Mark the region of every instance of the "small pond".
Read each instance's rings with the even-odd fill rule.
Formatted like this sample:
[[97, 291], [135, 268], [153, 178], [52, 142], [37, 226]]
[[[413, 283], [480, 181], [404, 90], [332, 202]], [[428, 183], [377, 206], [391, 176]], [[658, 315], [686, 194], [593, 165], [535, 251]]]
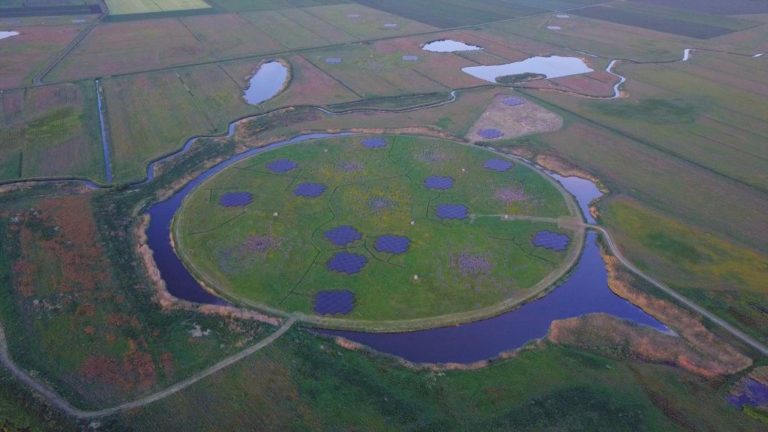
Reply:
[[443, 53], [466, 51], [473, 51], [482, 50], [481, 47], [468, 44], [455, 40], [446, 39], [442, 40], [438, 40], [427, 43], [421, 48], [425, 51]]
[[592, 72], [593, 70], [581, 59], [577, 57], [568, 57], [558, 56], [540, 57], [539, 56], [529, 58], [523, 61], [499, 65], [464, 67], [462, 71], [477, 78], [490, 82], [495, 83], [499, 77], [530, 74], [544, 75], [548, 79]]
[[0, 40], [7, 38], [8, 38], [19, 35], [19, 32], [15, 31], [0, 31]]
[[244, 91], [244, 97], [248, 104], [255, 105], [262, 103], [276, 96], [284, 87], [288, 78], [288, 68], [282, 63], [278, 61], [271, 61], [261, 65], [250, 79], [248, 88]]

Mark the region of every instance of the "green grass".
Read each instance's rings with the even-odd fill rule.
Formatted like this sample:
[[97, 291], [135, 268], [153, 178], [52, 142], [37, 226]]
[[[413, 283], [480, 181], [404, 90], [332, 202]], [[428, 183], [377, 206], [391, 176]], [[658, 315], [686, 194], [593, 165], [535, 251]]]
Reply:
[[137, 14], [159, 12], [167, 12], [185, 10], [210, 8], [210, 5], [203, 0], [106, 0], [111, 15], [120, 15]]
[[768, 320], [765, 312], [768, 308], [768, 293], [764, 282], [768, 276], [767, 258], [765, 254], [725, 239], [652, 210], [633, 200], [618, 197], [601, 205], [601, 222], [611, 229], [625, 254], [635, 263], [704, 305], [710, 310], [739, 326], [745, 331], [765, 339], [768, 335]]
[[186, 69], [180, 73], [166, 72], [104, 80], [113, 149], [113, 169], [115, 182], [128, 182], [142, 178], [150, 161], [180, 148], [188, 138], [195, 135], [218, 134], [224, 133], [229, 122], [245, 114], [258, 112], [258, 107], [247, 105], [242, 98], [242, 89], [219, 67], [207, 66], [202, 68]]
[[[713, 104], [706, 105], [694, 124], [680, 123], [656, 124], [640, 119], [611, 116], [596, 112], [594, 107], [603, 102], [586, 101], [542, 92], [527, 94], [535, 99], [546, 100], [552, 109], [564, 115], [567, 125], [559, 132], [538, 136], [535, 141], [539, 151], [554, 152], [596, 175], [614, 192], [627, 194], [661, 211], [757, 248], [764, 250], [768, 235], [759, 222], [768, 208], [765, 193], [738, 182], [765, 183], [765, 174], [759, 168], [763, 163], [762, 155], [749, 156], [747, 152], [761, 151], [755, 147], [764, 124], [758, 121], [752, 121], [753, 133], [745, 123], [728, 125], [714, 120], [714, 113], [728, 112], [743, 123], [749, 118], [724, 107]], [[704, 130], [716, 137], [722, 145], [693, 134]], [[718, 190], [717, 200], [698, 192], [702, 190]], [[685, 98], [692, 104], [698, 101]], [[757, 102], [756, 109], [762, 109]]]
[[0, 180], [12, 180], [25, 178], [78, 176], [98, 181], [104, 180], [104, 168], [98, 120], [95, 89], [92, 82], [81, 82], [74, 84], [62, 84], [47, 88], [8, 92], [1, 97], [5, 101], [0, 130], [0, 151], [5, 158], [0, 158]]
[[[406, 62], [402, 60], [402, 53], [397, 52], [389, 53], [376, 52], [372, 47], [364, 45], [356, 45], [313, 52], [305, 57], [316, 66], [346, 85], [360, 95], [367, 98], [375, 98], [389, 96], [405, 96], [417, 93], [442, 92], [446, 91], [447, 87], [430, 79], [422, 73], [418, 72], [419, 62]], [[338, 57], [343, 59], [342, 64], [327, 64], [325, 60], [330, 57]]]
[[694, 378], [676, 369], [615, 360], [547, 344], [539, 348], [525, 350], [512, 359], [500, 361], [480, 370], [438, 372], [409, 370], [392, 361], [338, 348], [332, 342], [319, 339], [300, 331], [292, 331], [269, 347], [250, 358], [171, 397], [115, 420], [116, 424], [137, 429], [239, 430], [257, 427], [262, 430], [306, 430], [327, 431], [350, 430], [383, 431], [542, 431], [606, 431], [759, 430], [760, 423], [729, 407], [721, 393], [712, 390], [718, 385]]
[[[122, 244], [119, 255], [107, 258], [110, 243], [101, 241], [93, 217], [104, 211], [102, 207], [94, 213], [88, 198], [63, 195], [55, 197], [45, 188], [4, 195], [0, 204], [0, 245], [0, 313], [14, 361], [44, 377], [45, 381], [78, 407], [105, 407], [169, 385], [192, 374], [265, 334], [264, 328], [255, 322], [206, 316], [189, 311], [163, 311], [151, 298], [151, 287], [132, 282], [121, 271], [120, 264], [127, 262], [131, 272], [142, 276], [131, 253]], [[190, 333], [197, 325], [209, 333], [197, 338]], [[114, 208], [115, 200], [109, 200], [106, 212]], [[113, 231], [109, 236], [114, 240], [125, 237], [115, 236]], [[11, 221], [10, 214], [17, 215], [18, 221]], [[124, 286], [133, 286], [133, 290], [123, 291]]]
[[693, 123], [696, 119], [701, 109], [695, 105], [684, 100], [650, 99], [643, 99], [639, 101], [614, 101], [595, 104], [595, 109], [600, 112], [607, 115], [621, 118], [625, 120], [637, 120], [653, 124], [680, 124]]
[[[312, 295], [322, 289], [351, 289], [357, 294], [357, 306], [348, 318], [381, 320], [421, 318], [490, 306], [531, 287], [559, 266], [565, 254], [532, 247], [529, 240], [537, 230], [557, 230], [555, 224], [501, 221], [501, 214], [555, 217], [569, 214], [559, 191], [533, 170], [517, 163], [507, 174], [484, 170], [483, 162], [495, 156], [485, 151], [429, 139], [398, 137], [389, 139], [388, 148], [373, 150], [363, 147], [357, 137], [281, 148], [243, 161], [200, 186], [187, 200], [175, 223], [176, 243], [189, 264], [208, 282], [230, 296], [289, 311], [312, 312]], [[349, 276], [328, 271], [324, 265], [338, 250], [323, 237], [323, 232], [339, 225], [351, 225], [364, 234], [364, 238], [346, 249], [367, 257], [369, 263], [360, 274]], [[413, 241], [407, 254], [393, 255], [374, 251], [374, 238], [385, 234], [406, 235]], [[462, 203], [468, 205], [472, 214], [481, 215], [477, 220], [441, 221], [432, 214], [438, 203]], [[485, 274], [462, 274], [453, 263], [461, 253], [484, 257], [493, 267]], [[252, 192], [254, 203], [246, 208], [223, 208], [217, 203], [222, 194], [235, 191]], [[318, 199], [295, 198], [290, 191], [301, 182], [319, 182], [328, 186], [327, 192]], [[455, 187], [442, 193], [426, 189], [421, 184], [428, 175], [450, 175], [456, 180]], [[270, 160], [286, 158], [296, 161], [301, 168], [284, 175], [272, 174], [264, 167]], [[243, 249], [249, 236], [267, 236], [279, 244], [263, 254]], [[499, 189], [524, 190], [527, 198], [507, 205], [492, 196]], [[371, 199], [386, 199], [390, 207], [378, 211], [370, 208]], [[346, 172], [337, 166], [348, 161], [359, 165], [356, 171]], [[434, 153], [442, 160], [430, 163], [423, 158]]]
[[229, 11], [237, 12], [246, 11], [276, 10], [281, 9], [288, 9], [302, 7], [333, 5], [347, 2], [344, 0], [210, 0], [211, 3], [214, 3]]

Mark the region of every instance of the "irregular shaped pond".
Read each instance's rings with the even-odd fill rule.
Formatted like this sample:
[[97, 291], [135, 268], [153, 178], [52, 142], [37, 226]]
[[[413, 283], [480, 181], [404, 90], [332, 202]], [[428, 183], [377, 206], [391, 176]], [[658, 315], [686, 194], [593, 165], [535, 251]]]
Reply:
[[433, 52], [445, 53], [463, 51], [471, 51], [482, 50], [481, 47], [468, 44], [455, 40], [446, 39], [442, 40], [438, 40], [430, 42], [424, 45], [422, 49], [426, 51]]
[[548, 171], [544, 171], [555, 179], [569, 192], [575, 197], [578, 204], [587, 223], [593, 224], [596, 222], [589, 210], [589, 204], [603, 195], [595, 183], [589, 180], [573, 176], [566, 177]]
[[596, 234], [589, 233], [582, 256], [568, 279], [546, 296], [526, 304], [517, 309], [489, 319], [457, 326], [403, 333], [370, 333], [330, 330], [317, 330], [321, 334], [344, 337], [371, 347], [379, 351], [397, 356], [413, 362], [445, 363], [467, 363], [494, 358], [503, 352], [516, 349], [531, 341], [545, 336], [552, 321], [598, 312], [607, 313], [664, 331], [668, 331], [667, 327], [632, 304], [616, 295], [608, 288], [606, 271], [596, 241]]
[[499, 65], [464, 67], [462, 71], [477, 78], [490, 82], [496, 83], [498, 78], [506, 76], [510, 76], [526, 74], [532, 74], [543, 75], [548, 79], [592, 72], [593, 71], [582, 59], [575, 57], [550, 56], [548, 57], [532, 57], [523, 61]]
[[261, 65], [250, 79], [248, 88], [244, 91], [244, 98], [248, 104], [255, 105], [262, 103], [276, 96], [284, 87], [288, 78], [288, 68], [282, 63], [278, 61], [271, 61]]

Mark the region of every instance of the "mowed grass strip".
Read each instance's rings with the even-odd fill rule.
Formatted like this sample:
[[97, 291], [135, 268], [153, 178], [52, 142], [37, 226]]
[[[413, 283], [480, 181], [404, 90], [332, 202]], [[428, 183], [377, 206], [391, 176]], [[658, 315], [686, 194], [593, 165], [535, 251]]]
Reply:
[[[350, 289], [358, 298], [350, 319], [388, 320], [431, 317], [491, 306], [505, 299], [529, 296], [528, 289], [558, 267], [566, 254], [533, 247], [529, 239], [540, 230], [557, 230], [556, 224], [502, 220], [502, 214], [556, 217], [569, 214], [562, 195], [551, 183], [530, 168], [518, 163], [504, 173], [485, 169], [484, 163], [495, 156], [487, 151], [440, 140], [405, 137], [388, 137], [386, 147], [371, 149], [362, 145], [359, 136], [295, 145], [270, 151], [235, 165], [204, 184], [187, 199], [173, 226], [177, 245], [184, 260], [209, 284], [227, 295], [248, 302], [291, 311], [312, 313], [312, 297], [321, 290]], [[325, 265], [341, 250], [363, 256], [367, 263], [358, 274], [349, 275], [329, 270]], [[391, 255], [374, 249], [375, 239], [383, 235], [407, 236], [411, 246], [403, 255]], [[364, 238], [342, 248], [329, 242], [322, 233], [335, 227], [353, 225]], [[435, 213], [436, 206], [446, 203], [466, 205], [473, 216], [465, 220], [440, 220]], [[219, 199], [234, 191], [251, 193], [253, 202], [245, 207], [223, 207]], [[453, 177], [454, 187], [443, 191], [428, 189], [422, 183], [431, 175]], [[306, 183], [325, 185], [325, 192], [317, 198], [295, 197], [294, 188]], [[268, 162], [286, 158], [298, 164], [296, 169], [282, 174], [269, 171]], [[504, 191], [519, 197], [505, 201], [497, 197]]]
[[211, 8], [211, 6], [203, 0], [106, 0], [107, 5], [111, 15], [119, 15], [138, 14], [158, 12], [167, 12], [174, 11]]

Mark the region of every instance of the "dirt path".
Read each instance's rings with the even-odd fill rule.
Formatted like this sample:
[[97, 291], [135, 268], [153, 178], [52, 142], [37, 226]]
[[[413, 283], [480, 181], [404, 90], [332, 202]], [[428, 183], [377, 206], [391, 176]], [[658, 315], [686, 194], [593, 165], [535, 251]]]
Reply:
[[686, 306], [700, 314], [715, 324], [719, 326], [743, 342], [747, 344], [764, 355], [768, 355], [768, 347], [707, 310], [701, 306], [670, 288], [663, 283], [642, 271], [624, 257], [610, 234], [605, 228], [595, 225], [584, 224], [585, 227], [597, 231], [602, 235], [611, 251], [614, 255], [623, 265], [661, 290]]
[[283, 325], [274, 332], [257, 343], [248, 348], [222, 360], [210, 367], [196, 374], [165, 389], [138, 399], [106, 409], [89, 411], [76, 408], [60, 395], [51, 389], [47, 385], [31, 376], [28, 372], [16, 364], [9, 354], [4, 329], [0, 325], [0, 361], [15, 377], [32, 390], [40, 394], [53, 406], [71, 416], [82, 419], [105, 417], [116, 413], [141, 407], [162, 399], [182, 390], [215, 373], [249, 356], [274, 342], [291, 328], [297, 319], [291, 316]]
[[45, 77], [75, 49], [85, 38], [93, 30], [100, 24], [102, 19], [107, 14], [104, 11], [100, 16], [81, 30], [75, 38], [56, 55], [46, 67], [34, 75], [32, 82], [33, 87], [34, 86], [42, 85]]
[[[223, 360], [196, 374], [165, 389], [127, 403], [100, 410], [82, 410], [73, 406], [65, 399], [42, 382], [32, 377], [29, 373], [14, 362], [9, 353], [4, 329], [0, 325], [0, 363], [8, 369], [12, 375], [33, 391], [43, 396], [49, 404], [74, 417], [81, 419], [98, 418], [108, 416], [123, 411], [139, 408], [170, 396], [196, 383], [201, 380], [238, 362], [269, 345], [288, 331], [297, 321], [298, 317], [290, 316], [279, 329], [252, 346]], [[768, 347], [744, 333], [692, 301], [673, 290], [661, 282], [640, 270], [623, 256], [609, 232], [602, 227], [583, 223], [582, 227], [598, 231], [604, 238], [610, 250], [623, 265], [681, 303], [705, 317], [764, 355], [768, 355]]]

